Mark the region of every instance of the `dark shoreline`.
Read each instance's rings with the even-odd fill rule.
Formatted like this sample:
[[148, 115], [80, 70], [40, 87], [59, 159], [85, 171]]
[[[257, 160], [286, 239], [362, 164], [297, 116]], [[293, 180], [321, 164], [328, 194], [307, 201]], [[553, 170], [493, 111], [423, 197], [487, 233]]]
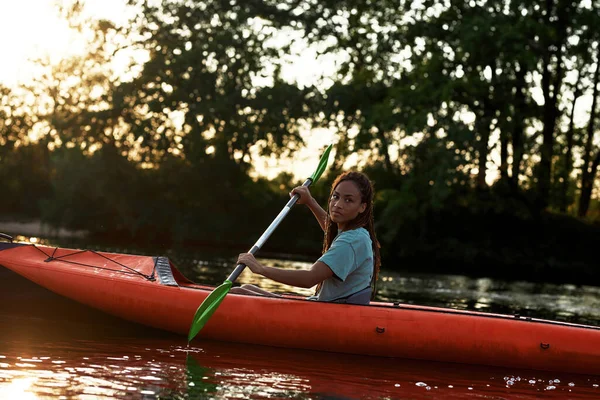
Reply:
[[[400, 258], [383, 264], [381, 269], [390, 271], [423, 274], [461, 275], [473, 278], [487, 278], [508, 281], [524, 281], [536, 283], [570, 284], [600, 287], [600, 276], [593, 266], [580, 263], [557, 263], [551, 266], [544, 265], [540, 262], [531, 262], [526, 260], [522, 263], [504, 264], [496, 258], [482, 256], [476, 257], [468, 262], [454, 257], [441, 257], [430, 252]], [[59, 236], [42, 236], [40, 232], [28, 231], [21, 235], [5, 230], [0, 225], [0, 232], [14, 235], [15, 240], [29, 241], [29, 236], [57, 246], [135, 254], [160, 255], [167, 255], [176, 261], [201, 254], [209, 259], [215, 257], [222, 259], [233, 258], [245, 249], [239, 246], [218, 247], [210, 244], [199, 244], [192, 246], [140, 246], [133, 243], [110, 243], [78, 236], [67, 235]], [[318, 258], [319, 253], [302, 253], [284, 252], [280, 249], [271, 249], [267, 245], [264, 250], [259, 252], [258, 256], [263, 258], [305, 262], [310, 263]]]
[[[518, 218], [511, 214], [488, 213], [470, 214], [470, 210], [455, 208], [449, 212], [441, 212], [422, 221], [423, 225], [402, 224], [403, 228], [393, 240], [382, 248], [382, 269], [399, 272], [444, 274], [515, 281], [522, 280], [538, 283], [568, 283], [578, 285], [600, 286], [600, 260], [597, 247], [600, 243], [600, 226], [564, 215], [544, 213], [535, 218]], [[101, 235], [63, 229], [51, 229], [37, 220], [12, 220], [5, 217], [0, 223], [0, 232], [14, 235], [16, 239], [26, 241], [34, 237], [62, 247], [89, 248], [109, 251], [142, 254], [167, 255], [173, 258], [184, 258], [191, 254], [224, 259], [232, 258], [249, 249], [258, 235], [241, 240], [231, 237], [196, 240], [175, 241], [170, 235], [150, 238], [123, 236], [117, 233]], [[289, 235], [290, 226], [282, 226], [259, 252], [258, 257], [313, 262], [321, 253], [321, 231], [298, 232], [292, 239]]]

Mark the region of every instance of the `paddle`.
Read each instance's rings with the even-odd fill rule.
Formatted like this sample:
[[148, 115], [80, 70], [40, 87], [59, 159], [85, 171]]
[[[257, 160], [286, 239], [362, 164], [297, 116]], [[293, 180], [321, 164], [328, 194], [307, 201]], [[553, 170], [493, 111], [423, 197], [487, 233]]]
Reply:
[[[221, 303], [231, 288], [233, 283], [247, 266], [243, 264], [238, 264], [235, 269], [224, 282], [210, 293], [199, 307], [196, 312], [193, 319], [188, 336], [188, 343], [198, 334]], [[300, 196], [296, 193], [289, 201], [271, 224], [254, 245], [249, 252], [253, 255], [258, 251], [289, 212], [292, 206], [296, 203]], [[316, 182], [327, 167], [328, 160], [332, 145], [329, 145], [322, 156], [318, 166], [313, 175], [306, 180], [302, 185], [307, 187]]]

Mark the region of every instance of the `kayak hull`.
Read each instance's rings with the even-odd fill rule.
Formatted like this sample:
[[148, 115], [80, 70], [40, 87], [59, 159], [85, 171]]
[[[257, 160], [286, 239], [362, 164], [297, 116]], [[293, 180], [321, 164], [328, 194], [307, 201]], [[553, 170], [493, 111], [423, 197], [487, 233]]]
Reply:
[[[209, 339], [233, 342], [365, 355], [509, 367], [600, 375], [600, 331], [597, 327], [494, 314], [439, 308], [375, 302], [368, 306], [317, 302], [291, 296], [282, 298], [228, 294], [195, 340]], [[188, 333], [195, 311], [214, 287], [199, 285], [187, 280], [167, 258], [64, 249], [33, 245], [9, 246], [3, 242], [0, 246], [0, 265], [60, 295], [130, 321], [184, 335]]]

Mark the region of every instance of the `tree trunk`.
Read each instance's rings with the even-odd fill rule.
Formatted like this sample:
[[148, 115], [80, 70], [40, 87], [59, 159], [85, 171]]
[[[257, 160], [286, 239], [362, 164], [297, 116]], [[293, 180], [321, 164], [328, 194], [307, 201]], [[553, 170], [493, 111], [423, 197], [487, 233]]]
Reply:
[[525, 85], [525, 69], [524, 65], [520, 65], [518, 71], [516, 71], [515, 94], [514, 109], [513, 116], [514, 122], [512, 134], [512, 151], [513, 155], [511, 177], [512, 184], [515, 189], [519, 187], [519, 179], [521, 164], [523, 158], [524, 150], [523, 138], [524, 126], [523, 120], [525, 116], [525, 95], [524, 91]]
[[587, 128], [587, 135], [584, 147], [582, 172], [581, 185], [581, 193], [579, 203], [578, 215], [581, 217], [585, 217], [588, 211], [596, 170], [597, 166], [598, 154], [591, 166], [589, 161], [593, 159], [592, 150], [594, 134], [596, 114], [596, 109], [598, 98], [598, 85], [600, 78], [600, 48], [599, 46], [596, 63], [596, 69], [593, 81], [593, 96], [589, 122]]
[[577, 99], [580, 95], [580, 91], [579, 82], [581, 78], [581, 73], [578, 73], [578, 78], [575, 84], [574, 97], [570, 113], [569, 127], [566, 133], [566, 147], [564, 155], [564, 162], [562, 174], [562, 187], [560, 207], [561, 212], [565, 213], [569, 204], [569, 197], [568, 195], [570, 183], [570, 175], [572, 170], [573, 160], [574, 128], [574, 116]]
[[509, 177], [508, 174], [508, 145], [509, 141], [508, 132], [502, 128], [500, 131], [500, 168], [499, 166], [500, 174], [500, 179], [503, 181], [507, 181]]
[[[544, 209], [548, 206], [550, 193], [552, 170], [552, 162], [554, 146], [554, 134], [559, 113], [557, 102], [564, 76], [562, 55], [563, 47], [566, 37], [566, 24], [570, 15], [568, 2], [559, 2], [559, 7], [554, 13], [553, 4], [554, 0], [546, 0], [547, 7], [546, 20], [548, 26], [554, 25], [556, 30], [556, 40], [546, 43], [543, 56], [543, 64], [542, 87], [545, 101], [543, 109], [543, 142], [541, 148], [541, 157], [538, 176], [538, 200], [540, 208]], [[556, 62], [555, 68], [551, 68], [552, 52], [549, 48], [552, 46], [556, 48], [555, 54]], [[551, 22], [554, 15], [556, 19], [556, 23]]]
[[489, 152], [488, 145], [490, 134], [490, 121], [485, 113], [480, 119], [478, 131], [480, 135], [479, 147], [478, 156], [479, 154], [478, 163], [477, 188], [484, 189], [488, 187], [486, 180], [487, 168], [487, 159]]
[[546, 64], [543, 79], [542, 77], [545, 101], [543, 115], [543, 123], [544, 125], [542, 133], [541, 158], [539, 167], [538, 182], [538, 192], [541, 209], [548, 207], [551, 182], [552, 161], [554, 145], [554, 133], [559, 112], [557, 108], [556, 93], [550, 93], [550, 70]]
[[485, 189], [489, 186], [486, 181], [487, 171], [487, 160], [489, 153], [489, 140], [491, 133], [491, 124], [495, 111], [493, 97], [493, 89], [496, 82], [496, 60], [493, 60], [490, 64], [492, 73], [489, 89], [488, 87], [488, 92], [483, 100], [483, 109], [481, 117], [478, 120], [478, 131], [480, 135], [479, 147], [479, 151], [477, 185], [478, 189]]
[[331, 172], [335, 175], [339, 174], [343, 169], [343, 165], [350, 153], [349, 148], [349, 144], [348, 135], [347, 131], [340, 131], [339, 139], [336, 145], [334, 146], [336, 155], [330, 168], [330, 174]]
[[381, 147], [379, 149], [379, 154], [383, 156], [384, 160], [384, 166], [387, 173], [393, 173], [393, 168], [389, 153], [389, 144], [384, 131], [380, 126], [376, 126], [377, 132], [377, 136], [381, 143]]
[[592, 164], [589, 176], [589, 180], [585, 182], [585, 186], [582, 186], [580, 201], [579, 206], [579, 216], [584, 218], [587, 214], [591, 200], [591, 195], [593, 190], [593, 186], [598, 167], [600, 163], [600, 151], [598, 151], [594, 160]]

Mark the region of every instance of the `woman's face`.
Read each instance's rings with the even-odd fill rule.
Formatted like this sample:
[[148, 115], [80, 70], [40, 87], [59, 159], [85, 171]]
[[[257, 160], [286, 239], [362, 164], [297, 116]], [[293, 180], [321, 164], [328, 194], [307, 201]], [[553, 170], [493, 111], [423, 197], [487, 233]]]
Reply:
[[366, 203], [362, 202], [361, 195], [358, 186], [352, 181], [347, 180], [340, 182], [334, 190], [329, 202], [329, 211], [332, 222], [337, 223], [340, 229], [344, 230], [348, 222], [352, 221], [361, 213], [365, 211], [366, 207]]

